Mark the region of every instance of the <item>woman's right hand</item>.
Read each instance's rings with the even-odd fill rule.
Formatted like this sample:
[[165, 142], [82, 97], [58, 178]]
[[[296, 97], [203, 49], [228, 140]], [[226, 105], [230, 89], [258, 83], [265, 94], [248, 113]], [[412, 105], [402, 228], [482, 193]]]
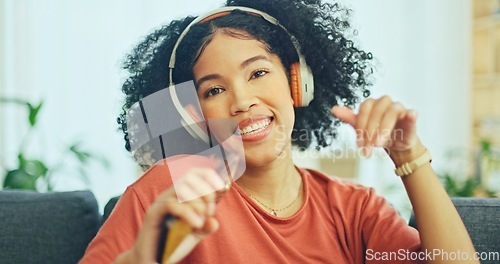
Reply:
[[[192, 251], [193, 248], [205, 237], [216, 232], [219, 226], [217, 221], [214, 216], [216, 204], [216, 191], [224, 188], [225, 184], [221, 178], [214, 169], [206, 168], [194, 168], [187, 171], [186, 175], [176, 182], [174, 186], [161, 193], [147, 211], [140, 231], [133, 247], [127, 251], [118, 256], [114, 263], [156, 263], [159, 237], [164, 218], [167, 214], [175, 216], [190, 225], [193, 231], [181, 244], [168, 261], [168, 263], [175, 263], [181, 260]], [[178, 201], [186, 201], [181, 203]]]

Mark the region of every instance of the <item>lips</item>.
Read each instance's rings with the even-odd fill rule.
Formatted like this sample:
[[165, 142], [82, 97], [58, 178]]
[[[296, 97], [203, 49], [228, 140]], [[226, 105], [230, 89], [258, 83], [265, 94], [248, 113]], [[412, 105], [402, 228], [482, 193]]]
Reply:
[[271, 121], [270, 119], [266, 119], [252, 124], [247, 126], [242, 129], [239, 130], [240, 134], [240, 135], [244, 135], [252, 133], [255, 133], [265, 128], [269, 125]]
[[243, 140], [259, 140], [265, 137], [270, 131], [270, 126], [274, 118], [270, 116], [260, 115], [255, 115], [240, 122], [238, 126], [238, 130]]

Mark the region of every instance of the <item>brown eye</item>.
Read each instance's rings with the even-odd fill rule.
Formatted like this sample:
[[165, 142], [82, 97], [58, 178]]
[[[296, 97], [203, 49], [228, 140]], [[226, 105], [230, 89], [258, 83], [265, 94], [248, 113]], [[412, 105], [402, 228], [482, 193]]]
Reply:
[[223, 92], [223, 89], [218, 87], [214, 87], [216, 88], [213, 88], [209, 90], [205, 93], [205, 98], [207, 98], [218, 94]]
[[258, 70], [256, 71], [252, 74], [251, 80], [252, 79], [253, 79], [261, 77], [267, 74], [269, 72], [266, 70]]

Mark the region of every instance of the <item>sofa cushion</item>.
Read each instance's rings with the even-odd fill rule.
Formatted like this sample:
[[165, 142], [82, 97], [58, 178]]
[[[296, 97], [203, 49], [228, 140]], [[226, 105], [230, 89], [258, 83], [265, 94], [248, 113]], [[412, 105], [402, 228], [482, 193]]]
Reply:
[[0, 254], [2, 263], [76, 263], [82, 256], [88, 244], [98, 231], [100, 220], [97, 202], [93, 194], [89, 191], [38, 193], [30, 191], [5, 190], [0, 192]]
[[[477, 252], [496, 253], [500, 252], [500, 199], [496, 198], [451, 198], [468, 231]], [[413, 213], [410, 220], [410, 225], [416, 227], [414, 216]], [[480, 263], [496, 263], [498, 262], [485, 260]]]

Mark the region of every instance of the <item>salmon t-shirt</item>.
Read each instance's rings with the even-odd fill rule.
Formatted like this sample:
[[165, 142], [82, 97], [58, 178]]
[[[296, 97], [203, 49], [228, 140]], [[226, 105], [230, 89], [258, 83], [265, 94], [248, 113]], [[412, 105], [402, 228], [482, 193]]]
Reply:
[[[332, 178], [313, 170], [299, 169], [302, 177], [305, 193], [303, 206], [293, 215], [286, 218], [277, 218], [259, 207], [236, 183], [218, 204], [215, 215], [220, 225], [219, 230], [201, 241], [181, 263], [369, 263], [389, 254], [403, 256], [420, 250], [420, 242], [418, 231], [408, 225], [388, 203], [385, 199], [375, 194], [374, 190], [345, 180]], [[159, 163], [150, 169], [139, 179], [127, 188], [109, 217], [88, 247], [81, 263], [111, 263], [120, 254], [133, 246], [145, 216], [146, 211], [160, 193], [171, 186], [168, 167]]]

